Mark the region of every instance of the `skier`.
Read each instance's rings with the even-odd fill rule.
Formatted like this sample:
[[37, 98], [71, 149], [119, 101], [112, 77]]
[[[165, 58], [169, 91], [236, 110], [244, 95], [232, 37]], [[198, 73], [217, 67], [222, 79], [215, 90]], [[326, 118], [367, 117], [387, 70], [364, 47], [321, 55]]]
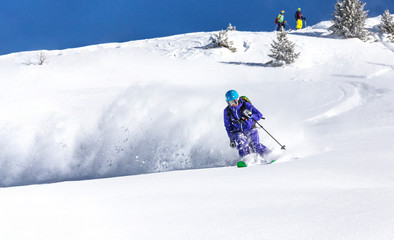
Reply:
[[284, 30], [286, 29], [285, 25], [286, 21], [284, 21], [284, 15], [285, 11], [283, 9], [278, 16], [277, 16], [275, 20], [277, 21], [275, 21], [277, 24], [277, 29], [275, 30], [280, 31], [282, 30], [282, 26]]
[[306, 19], [301, 12], [301, 8], [298, 8], [295, 14], [296, 24], [297, 22], [296, 29], [296, 30], [301, 29], [303, 25], [303, 24], [302, 20], [306, 20]]
[[259, 142], [259, 137], [257, 129], [254, 126], [255, 120], [257, 121], [261, 119], [263, 116], [253, 105], [239, 97], [238, 93], [234, 90], [230, 90], [225, 94], [228, 105], [224, 110], [224, 125], [226, 129], [228, 136], [230, 140], [230, 146], [233, 148], [237, 148], [239, 152], [239, 156], [242, 158], [253, 152], [259, 154], [262, 158], [270, 152], [268, 148]]

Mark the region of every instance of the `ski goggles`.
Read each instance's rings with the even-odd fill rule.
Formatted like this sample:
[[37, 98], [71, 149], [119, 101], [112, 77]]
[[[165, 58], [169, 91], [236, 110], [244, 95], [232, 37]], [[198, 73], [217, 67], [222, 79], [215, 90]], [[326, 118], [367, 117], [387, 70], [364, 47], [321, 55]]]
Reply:
[[234, 99], [236, 100], [232, 100], [227, 102], [229, 106], [234, 106], [238, 104], [238, 99]]

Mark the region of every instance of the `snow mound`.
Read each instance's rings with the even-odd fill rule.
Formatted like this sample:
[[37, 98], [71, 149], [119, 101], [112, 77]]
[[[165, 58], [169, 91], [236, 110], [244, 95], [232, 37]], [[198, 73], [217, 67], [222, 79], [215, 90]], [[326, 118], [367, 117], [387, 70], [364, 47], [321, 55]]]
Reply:
[[[237, 50], [234, 54], [226, 48], [205, 49], [213, 32], [185, 34], [162, 38], [120, 43], [104, 44], [60, 51], [40, 51], [47, 57], [44, 65], [37, 65], [35, 61], [40, 52], [25, 52], [0, 56], [0, 77], [2, 84], [0, 95], [0, 186], [9, 186], [82, 179], [98, 178], [186, 169], [232, 166], [237, 159], [237, 152], [229, 148], [227, 135], [223, 126], [224, 93], [230, 89], [236, 89], [241, 95], [247, 95], [266, 118], [262, 123], [266, 129], [287, 146], [288, 150], [281, 157], [284, 161], [309, 156], [338, 147], [322, 135], [317, 142], [316, 135], [328, 132], [336, 132], [344, 126], [351, 126], [349, 131], [354, 132], [367, 126], [355, 119], [364, 119], [370, 109], [378, 119], [366, 120], [382, 127], [392, 127], [392, 111], [388, 110], [392, 104], [392, 78], [394, 69], [392, 43], [365, 43], [357, 39], [342, 40], [325, 37], [330, 22], [323, 22], [310, 28], [290, 33], [288, 38], [296, 44], [296, 52], [302, 52], [296, 64], [280, 68], [273, 68], [265, 65], [269, 58], [272, 40], [276, 38], [276, 32], [230, 32], [229, 36]], [[275, 152], [279, 146], [264, 131], [260, 129], [261, 141]]]

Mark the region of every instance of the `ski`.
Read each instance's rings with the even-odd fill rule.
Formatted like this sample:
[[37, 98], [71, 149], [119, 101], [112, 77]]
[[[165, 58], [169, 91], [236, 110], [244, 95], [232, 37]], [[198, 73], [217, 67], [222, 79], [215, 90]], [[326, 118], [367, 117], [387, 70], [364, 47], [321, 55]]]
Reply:
[[[238, 161], [237, 163], [237, 167], [239, 168], [243, 168], [248, 166], [247, 165], [245, 161]], [[259, 164], [254, 164], [257, 165], [268, 165], [273, 163], [276, 162], [276, 158], [275, 160], [271, 160], [270, 162], [267, 161], [263, 163]]]
[[238, 161], [237, 163], [237, 167], [240, 168], [247, 167], [247, 164], [243, 161]]

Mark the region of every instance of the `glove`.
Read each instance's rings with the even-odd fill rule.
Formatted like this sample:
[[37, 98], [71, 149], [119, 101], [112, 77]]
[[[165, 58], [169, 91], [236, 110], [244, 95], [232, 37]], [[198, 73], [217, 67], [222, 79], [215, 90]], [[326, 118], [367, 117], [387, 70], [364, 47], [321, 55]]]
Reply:
[[253, 115], [251, 111], [247, 109], [245, 109], [243, 113], [245, 117], [249, 119], [254, 117], [253, 116]]
[[236, 146], [236, 141], [235, 140], [231, 140], [230, 142], [230, 146], [231, 148], [235, 148]]
[[301, 19], [306, 20], [306, 18], [304, 17]]

